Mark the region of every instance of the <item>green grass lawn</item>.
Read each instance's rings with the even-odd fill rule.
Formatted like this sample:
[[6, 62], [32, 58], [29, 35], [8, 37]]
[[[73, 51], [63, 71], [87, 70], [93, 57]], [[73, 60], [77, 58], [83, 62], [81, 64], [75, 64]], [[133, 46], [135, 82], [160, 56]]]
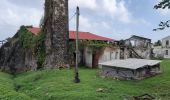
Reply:
[[[164, 60], [161, 64], [161, 69], [163, 73], [155, 77], [150, 78], [140, 81], [122, 81], [110, 79], [103, 79], [99, 77], [96, 75], [98, 70], [96, 69], [91, 69], [81, 68], [79, 69], [80, 75], [81, 83], [77, 84], [73, 83], [73, 70], [47, 70], [32, 72], [27, 72], [22, 74], [16, 75], [16, 77], [3, 73], [0, 73], [0, 100], [123, 100], [123, 98], [128, 97], [139, 95], [147, 93], [150, 94], [158, 99], [165, 100], [170, 100], [170, 60]], [[101, 88], [105, 90], [102, 92], [96, 92], [97, 88]]]

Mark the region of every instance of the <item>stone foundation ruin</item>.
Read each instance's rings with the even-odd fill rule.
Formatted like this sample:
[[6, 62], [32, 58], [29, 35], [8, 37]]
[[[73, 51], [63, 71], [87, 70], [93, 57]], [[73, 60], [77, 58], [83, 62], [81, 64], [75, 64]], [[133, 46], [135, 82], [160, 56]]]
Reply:
[[127, 59], [123, 60], [116, 60], [103, 63], [98, 64], [101, 66], [102, 70], [101, 74], [106, 77], [111, 77], [120, 79], [131, 80], [141, 80], [147, 77], [153, 76], [158, 74], [161, 73], [160, 68], [160, 62], [162, 61], [154, 60], [138, 59]]

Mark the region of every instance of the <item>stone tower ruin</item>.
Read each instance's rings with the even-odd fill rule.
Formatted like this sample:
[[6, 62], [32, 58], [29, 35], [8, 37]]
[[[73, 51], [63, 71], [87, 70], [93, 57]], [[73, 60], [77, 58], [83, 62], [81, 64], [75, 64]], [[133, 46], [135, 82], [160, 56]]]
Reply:
[[45, 42], [46, 52], [46, 56], [44, 64], [45, 68], [52, 68], [59, 67], [63, 67], [67, 65], [68, 51], [68, 34], [69, 30], [68, 21], [68, 0], [45, 0], [45, 11], [44, 22], [44, 26], [43, 30], [45, 34]]

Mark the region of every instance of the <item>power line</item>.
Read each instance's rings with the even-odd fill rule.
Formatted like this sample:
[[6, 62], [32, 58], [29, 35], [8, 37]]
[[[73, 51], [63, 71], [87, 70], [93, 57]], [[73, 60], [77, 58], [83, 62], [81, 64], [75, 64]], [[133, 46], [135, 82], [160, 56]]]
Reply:
[[69, 21], [71, 21], [74, 17], [75, 15], [76, 17], [76, 12], [70, 17]]

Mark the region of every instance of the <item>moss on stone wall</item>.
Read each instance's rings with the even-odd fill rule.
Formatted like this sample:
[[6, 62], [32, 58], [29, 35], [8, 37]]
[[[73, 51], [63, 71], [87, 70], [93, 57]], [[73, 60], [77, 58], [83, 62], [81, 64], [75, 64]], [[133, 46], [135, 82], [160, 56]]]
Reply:
[[28, 49], [34, 49], [36, 46], [36, 44], [38, 36], [32, 35], [34, 34], [30, 32], [23, 26], [22, 25], [18, 33], [19, 39], [20, 42], [23, 48]]
[[43, 68], [43, 66], [45, 58], [45, 48], [44, 43], [45, 35], [42, 31], [37, 35], [32, 34], [34, 33], [29, 32], [25, 26], [21, 26], [21, 27], [17, 34], [19, 39], [19, 41], [21, 45], [25, 50], [30, 49], [32, 50], [32, 55], [33, 53], [34, 57], [36, 57], [38, 69], [41, 68]]
[[45, 52], [45, 45], [44, 44], [45, 36], [44, 32], [41, 31], [38, 36], [37, 39], [37, 43], [38, 43], [37, 47], [36, 52], [37, 63], [38, 69], [43, 68], [46, 55]]

